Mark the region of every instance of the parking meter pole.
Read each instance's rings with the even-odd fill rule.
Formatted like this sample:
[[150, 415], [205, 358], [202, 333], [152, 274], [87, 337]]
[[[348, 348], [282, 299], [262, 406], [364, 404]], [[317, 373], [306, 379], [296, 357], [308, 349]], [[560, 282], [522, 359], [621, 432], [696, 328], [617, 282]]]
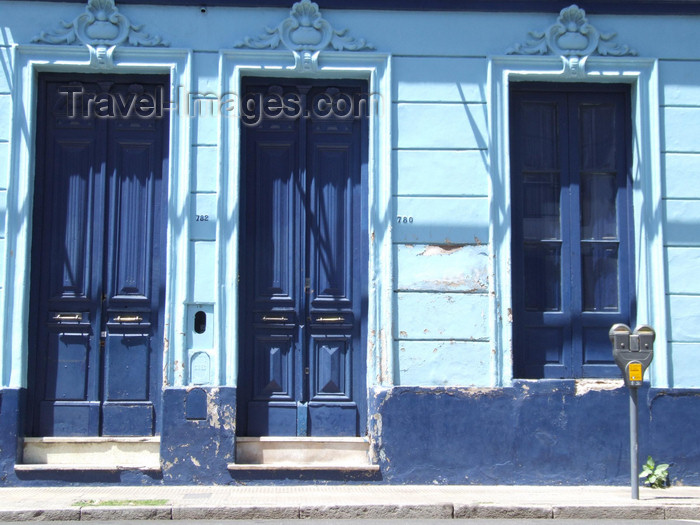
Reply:
[[653, 359], [653, 345], [655, 338], [655, 332], [650, 325], [640, 325], [632, 332], [627, 325], [619, 323], [612, 326], [609, 331], [609, 337], [613, 347], [613, 358], [622, 372], [625, 383], [629, 390], [630, 400], [630, 458], [632, 499], [639, 499], [638, 459], [638, 389], [643, 383], [643, 375]]
[[639, 485], [638, 462], [638, 389], [634, 387], [629, 389], [630, 397], [630, 460], [631, 472], [630, 470], [631, 495], [632, 499], [639, 500]]

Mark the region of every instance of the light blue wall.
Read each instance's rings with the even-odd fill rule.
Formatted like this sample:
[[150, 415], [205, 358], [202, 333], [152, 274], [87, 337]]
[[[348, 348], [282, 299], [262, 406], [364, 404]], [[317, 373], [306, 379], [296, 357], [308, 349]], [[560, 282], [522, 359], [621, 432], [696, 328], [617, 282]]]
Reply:
[[[6, 225], [7, 191], [10, 175], [10, 166], [11, 138], [10, 134], [12, 118], [12, 88], [14, 84], [13, 75], [14, 67], [11, 59], [12, 51], [3, 38], [0, 38], [0, 305], [5, 304], [5, 291], [7, 287], [6, 278], [7, 257], [6, 250]], [[12, 365], [12, 356], [10, 352], [5, 351], [3, 346], [0, 352], [0, 386], [8, 384]], [[4, 323], [0, 322], [0, 338], [4, 338]], [[5, 316], [4, 310], [0, 310], [0, 319]]]
[[395, 222], [393, 231], [395, 274], [395, 383], [403, 385], [489, 385], [491, 360], [489, 337], [489, 306], [488, 141], [486, 95], [488, 61], [482, 57], [435, 57], [393, 56], [394, 146], [394, 186], [396, 198], [396, 216], [412, 218], [414, 222]]
[[[393, 357], [393, 383], [412, 386], [494, 386], [494, 362], [511, 351], [509, 341], [494, 343], [493, 267], [500, 254], [489, 244], [490, 208], [489, 181], [493, 148], [489, 126], [489, 56], [502, 55], [512, 44], [526, 40], [528, 31], [541, 30], [554, 23], [558, 14], [440, 13], [325, 11], [321, 11], [332, 24], [374, 44], [378, 53], [391, 54], [391, 114], [383, 116], [390, 121], [391, 151], [380, 152], [390, 157], [392, 203], [389, 230], [392, 242], [392, 299], [379, 305], [391, 320], [392, 348], [382, 349]], [[640, 55], [659, 59], [660, 127], [663, 197], [665, 266], [651, 269], [666, 286], [668, 319], [667, 326], [670, 385], [680, 387], [700, 387], [700, 202], [700, 48], [692, 44], [700, 32], [700, 17], [588, 17], [603, 32], [617, 31], [616, 39], [637, 49]], [[230, 49], [245, 36], [257, 36], [289, 15], [287, 9], [243, 9], [211, 8], [203, 15], [198, 7], [124, 6], [119, 9], [148, 32], [163, 36], [174, 49], [191, 50], [192, 85], [183, 87], [180, 111], [191, 111], [191, 134], [188, 138], [189, 172], [177, 172], [189, 181], [187, 204], [171, 227], [187, 227], [187, 251], [181, 255], [189, 265], [182, 317], [174, 319], [173, 334], [183, 334], [197, 308], [209, 309], [215, 325], [225, 283], [221, 281], [219, 232], [220, 210], [226, 209], [219, 181], [235, 181], [236, 174], [223, 165], [222, 123], [217, 111], [209, 112], [207, 103], [221, 96], [222, 77], [219, 50]], [[56, 30], [61, 20], [70, 21], [85, 10], [82, 4], [4, 2], [0, 26], [0, 254], [0, 302], [5, 305], [5, 263], [12, 254], [6, 253], [5, 209], [11, 161], [12, 74], [11, 44], [26, 45], [43, 30]], [[225, 383], [224, 350], [217, 334], [211, 342], [182, 338], [182, 356], [205, 350], [211, 359], [212, 383]], [[7, 385], [11, 367], [18, 366], [11, 347], [3, 346], [2, 382]], [[195, 215], [209, 215], [210, 222], [197, 223]], [[657, 351], [666, 352], [665, 341], [658, 341]], [[397, 223], [397, 216], [411, 221]]]
[[666, 279], [667, 283], [671, 374], [673, 378], [673, 385], [681, 387], [699, 387], [698, 375], [700, 371], [700, 144], [700, 59], [679, 61], [664, 60], [660, 62], [661, 108], [663, 131], [662, 136], [664, 183]]

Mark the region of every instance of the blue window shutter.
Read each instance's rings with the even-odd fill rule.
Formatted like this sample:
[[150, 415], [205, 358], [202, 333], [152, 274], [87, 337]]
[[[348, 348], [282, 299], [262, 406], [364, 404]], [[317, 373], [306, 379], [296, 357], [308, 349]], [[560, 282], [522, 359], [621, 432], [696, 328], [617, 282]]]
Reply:
[[522, 83], [511, 87], [511, 150], [513, 330], [514, 376], [520, 378], [616, 377], [619, 373], [614, 365], [607, 335], [609, 327], [616, 322], [632, 323], [633, 313], [633, 284], [631, 213], [629, 87], [616, 85], [594, 86]]

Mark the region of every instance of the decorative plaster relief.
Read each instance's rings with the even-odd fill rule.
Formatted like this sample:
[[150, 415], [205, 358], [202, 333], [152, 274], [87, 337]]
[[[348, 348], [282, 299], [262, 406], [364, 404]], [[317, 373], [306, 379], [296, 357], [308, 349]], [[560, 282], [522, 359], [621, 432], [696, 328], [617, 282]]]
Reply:
[[169, 44], [157, 36], [152, 36], [141, 31], [142, 26], [132, 25], [128, 18], [120, 13], [115, 5], [115, 0], [88, 0], [85, 12], [77, 17], [71, 23], [61, 21], [63, 28], [55, 32], [43, 32], [32, 40], [35, 42], [57, 44], [72, 44], [81, 43], [87, 46], [90, 53], [90, 63], [93, 67], [107, 69], [113, 67], [113, 53], [117, 45], [146, 46], [168, 46]]
[[609, 42], [615, 37], [617, 33], [601, 33], [588, 22], [585, 11], [574, 4], [569, 7], [562, 9], [557, 22], [544, 31], [533, 31], [529, 32], [530, 39], [524, 43], [514, 45], [505, 52], [509, 54], [536, 55], [552, 54], [561, 56], [565, 63], [568, 72], [575, 77], [584, 75], [585, 62], [588, 57], [595, 54], [603, 56], [634, 56], [638, 53], [627, 45]]
[[294, 54], [296, 69], [315, 70], [318, 66], [318, 57], [321, 51], [331, 46], [338, 51], [346, 50], [355, 51], [375, 48], [363, 39], [356, 39], [347, 35], [347, 29], [335, 30], [328, 21], [324, 20], [320, 12], [318, 5], [310, 0], [302, 0], [293, 5], [289, 17], [284, 20], [275, 28], [265, 28], [267, 33], [255, 38], [248, 37], [234, 45], [238, 48], [262, 49], [266, 48], [275, 49], [282, 44]]

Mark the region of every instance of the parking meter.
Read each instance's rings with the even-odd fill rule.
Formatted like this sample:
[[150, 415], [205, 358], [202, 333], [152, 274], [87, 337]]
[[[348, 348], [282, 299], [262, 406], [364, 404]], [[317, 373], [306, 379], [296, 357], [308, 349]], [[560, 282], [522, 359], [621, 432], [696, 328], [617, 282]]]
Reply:
[[655, 331], [649, 325], [640, 325], [632, 332], [628, 326], [623, 324], [615, 324], [610, 329], [609, 336], [613, 346], [613, 356], [616, 363], [623, 373], [625, 384], [630, 388], [636, 388], [642, 385], [643, 375], [653, 358], [653, 345], [655, 338]]
[[609, 331], [609, 337], [612, 343], [614, 360], [623, 373], [625, 384], [629, 387], [630, 405], [630, 480], [633, 499], [639, 499], [638, 460], [638, 418], [637, 395], [638, 387], [642, 386], [643, 375], [653, 358], [653, 345], [655, 338], [655, 331], [649, 325], [640, 325], [632, 333], [630, 328], [624, 324], [614, 324]]

